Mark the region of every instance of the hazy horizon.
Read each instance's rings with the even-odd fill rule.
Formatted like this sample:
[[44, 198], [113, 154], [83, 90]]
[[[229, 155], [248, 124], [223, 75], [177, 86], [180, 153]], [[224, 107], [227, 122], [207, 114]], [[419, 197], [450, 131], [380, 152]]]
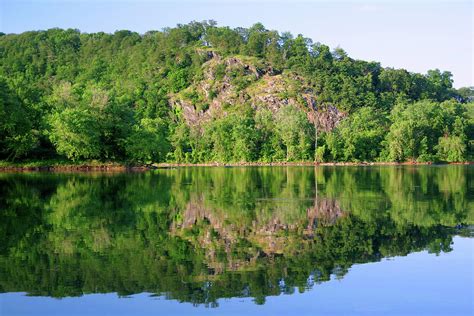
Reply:
[[188, 1], [122, 1], [100, 0], [96, 1], [58, 0], [17, 1], [5, 0], [1, 2], [0, 19], [0, 31], [6, 33], [21, 33], [27, 31], [55, 28], [72, 28], [89, 33], [102, 31], [109, 33], [125, 29], [141, 33], [187, 23], [191, 21], [216, 20], [220, 26], [240, 27], [248, 27], [257, 22], [263, 23], [266, 28], [281, 32], [289, 31], [295, 35], [302, 34], [316, 42], [327, 44], [332, 48], [341, 47], [353, 58], [379, 62], [385, 67], [403, 68], [413, 72], [426, 73], [427, 70], [436, 68], [452, 72], [455, 87], [474, 86], [473, 75], [473, 41], [474, 35], [473, 6], [471, 1], [334, 1], [297, 1], [291, 2], [262, 0], [220, 1], [202, 0]]

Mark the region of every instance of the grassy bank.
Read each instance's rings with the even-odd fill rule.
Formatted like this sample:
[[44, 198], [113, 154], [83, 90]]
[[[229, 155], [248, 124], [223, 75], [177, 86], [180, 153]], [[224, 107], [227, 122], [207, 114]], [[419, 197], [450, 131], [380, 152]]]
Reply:
[[7, 161], [0, 161], [0, 171], [69, 171], [67, 170], [76, 171], [117, 171], [140, 170], [145, 170], [150, 168], [142, 165], [131, 165], [124, 162], [100, 161], [95, 160], [85, 161], [75, 161], [56, 159], [50, 159], [48, 160], [31, 160], [15, 162]]
[[444, 164], [474, 164], [474, 162], [446, 163], [418, 162], [326, 162], [322, 163], [312, 162], [248, 162], [226, 163], [213, 162], [205, 163], [168, 163], [142, 164], [132, 164], [124, 162], [100, 161], [95, 160], [87, 161], [79, 161], [75, 162], [67, 160], [52, 159], [50, 160], [31, 160], [18, 162], [0, 161], [0, 171], [139, 171], [163, 168], [188, 167], [230, 167], [253, 166], [346, 166], [399, 165], [421, 165]]

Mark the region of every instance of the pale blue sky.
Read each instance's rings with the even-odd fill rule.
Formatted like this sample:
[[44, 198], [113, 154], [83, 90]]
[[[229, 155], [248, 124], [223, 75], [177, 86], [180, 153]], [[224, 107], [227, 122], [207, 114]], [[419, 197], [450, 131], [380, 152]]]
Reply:
[[0, 0], [0, 31], [7, 33], [19, 33], [24, 31], [46, 29], [55, 27], [79, 29], [84, 32], [94, 32], [98, 31], [113, 32], [120, 29], [128, 29], [142, 33], [194, 20], [215, 19], [219, 25], [240, 26], [246, 27], [260, 21], [269, 29], [299, 33], [333, 47], [341, 46], [351, 57], [382, 62], [383, 66], [401, 68], [424, 73], [429, 69], [437, 68], [452, 71], [455, 87], [474, 85], [473, 76], [474, 71], [473, 52], [474, 30], [472, 1], [412, 0], [364, 1], [348, 0], [344, 1], [302, 0], [291, 1], [249, 0], [159, 0], [155, 1], [149, 0], [94, 0]]

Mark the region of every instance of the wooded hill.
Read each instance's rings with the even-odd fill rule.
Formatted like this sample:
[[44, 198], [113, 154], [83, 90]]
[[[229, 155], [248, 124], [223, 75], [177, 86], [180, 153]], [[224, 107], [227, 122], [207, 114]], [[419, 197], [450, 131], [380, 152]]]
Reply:
[[351, 59], [342, 48], [333, 49], [304, 37], [268, 30], [260, 22], [248, 28], [217, 27], [215, 21], [203, 21], [141, 34], [129, 31], [118, 31], [114, 33], [82, 33], [77, 30], [54, 29], [13, 34], [0, 34], [0, 159], [12, 161], [52, 159], [115, 161], [131, 163], [171, 162], [316, 161], [465, 161], [473, 158], [474, 117], [473, 90], [468, 88], [453, 89], [451, 72], [431, 70], [426, 74], [411, 73], [403, 69], [384, 68], [378, 63]]

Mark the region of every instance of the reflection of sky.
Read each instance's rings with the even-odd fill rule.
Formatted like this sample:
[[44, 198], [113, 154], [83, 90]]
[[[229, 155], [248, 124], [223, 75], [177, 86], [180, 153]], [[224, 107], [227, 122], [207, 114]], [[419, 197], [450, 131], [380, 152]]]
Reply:
[[335, 280], [317, 285], [312, 290], [302, 294], [284, 295], [267, 298], [265, 305], [256, 305], [248, 298], [219, 300], [219, 308], [194, 307], [189, 303], [180, 304], [175, 301], [149, 297], [145, 294], [135, 295], [130, 298], [118, 298], [116, 294], [97, 294], [74, 298], [57, 299], [40, 297], [28, 297], [17, 293], [0, 295], [0, 311], [2, 316], [13, 315], [188, 315], [224, 314], [229, 315], [319, 315], [469, 315], [474, 313], [474, 239], [454, 237], [453, 252], [443, 253], [438, 256], [424, 252], [411, 254], [405, 257], [398, 257], [376, 263], [354, 265], [342, 280]]
[[290, 1], [252, 0], [136, 0], [1, 0], [0, 5], [0, 31], [7, 33], [56, 27], [67, 28], [77, 28], [86, 32], [113, 32], [118, 29], [129, 29], [141, 33], [195, 20], [215, 19], [220, 25], [241, 26], [247, 27], [258, 21], [262, 22], [267, 28], [301, 34], [328, 45], [333, 48], [339, 45], [348, 52], [351, 57], [379, 61], [385, 66], [396, 67], [424, 73], [429, 69], [439, 68], [453, 72], [455, 87], [473, 85], [473, 42], [474, 34], [472, 1], [466, 0], [413, 0], [363, 1], [347, 0], [343, 1], [303, 0]]

